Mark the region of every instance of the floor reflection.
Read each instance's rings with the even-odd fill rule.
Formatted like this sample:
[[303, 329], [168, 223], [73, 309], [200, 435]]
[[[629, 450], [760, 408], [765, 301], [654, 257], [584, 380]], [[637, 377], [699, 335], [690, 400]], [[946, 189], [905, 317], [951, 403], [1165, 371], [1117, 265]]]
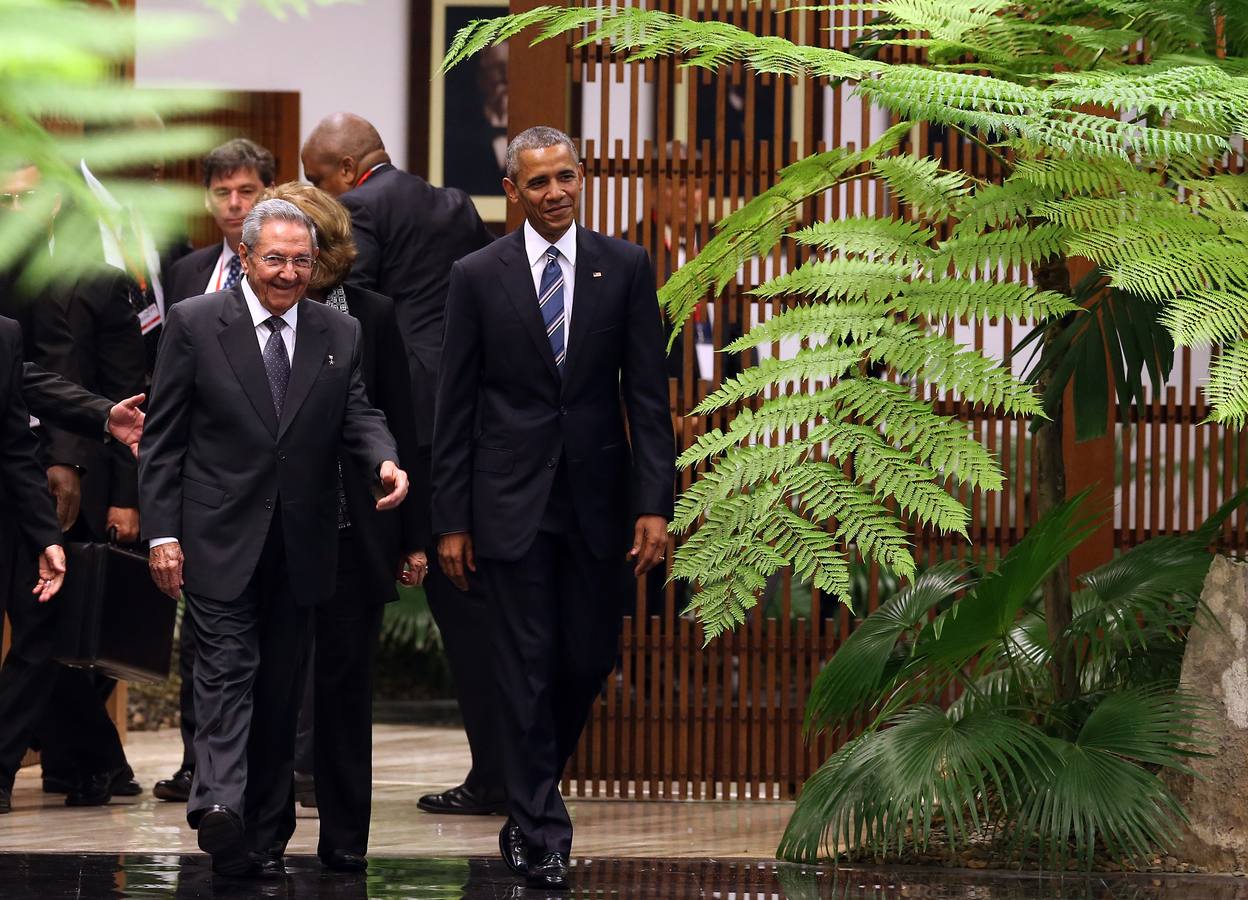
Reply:
[[200, 898], [324, 898], [328, 900], [609, 900], [689, 900], [695, 898], [746, 900], [1004, 900], [1248, 900], [1248, 883], [1243, 879], [1202, 876], [1046, 876], [923, 869], [812, 869], [767, 862], [681, 860], [581, 859], [574, 866], [571, 892], [553, 894], [525, 889], [494, 859], [374, 859], [366, 876], [345, 876], [325, 873], [313, 857], [293, 857], [288, 860], [289, 877], [277, 882], [241, 882], [212, 877], [206, 858], [200, 855], [0, 854], [0, 896], [8, 900], [40, 900], [165, 897], [193, 900]]

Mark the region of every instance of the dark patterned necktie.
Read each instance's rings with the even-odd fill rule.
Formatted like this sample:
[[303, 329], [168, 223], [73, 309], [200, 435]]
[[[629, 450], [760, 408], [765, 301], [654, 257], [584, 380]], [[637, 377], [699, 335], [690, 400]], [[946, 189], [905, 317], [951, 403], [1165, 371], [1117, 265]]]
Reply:
[[565, 341], [565, 315], [563, 295], [564, 277], [558, 261], [559, 253], [558, 249], [552, 245], [546, 252], [547, 262], [541, 278], [539, 294], [539, 307], [557, 367], [561, 371], [566, 354]]
[[264, 322], [271, 332], [263, 351], [263, 357], [278, 420], [280, 421], [290, 375], [290, 362], [281, 332], [286, 323], [280, 317], [272, 316]]
[[241, 275], [241, 259], [236, 253], [228, 262], [226, 268], [226, 276], [222, 288], [224, 290], [230, 290], [240, 281]]

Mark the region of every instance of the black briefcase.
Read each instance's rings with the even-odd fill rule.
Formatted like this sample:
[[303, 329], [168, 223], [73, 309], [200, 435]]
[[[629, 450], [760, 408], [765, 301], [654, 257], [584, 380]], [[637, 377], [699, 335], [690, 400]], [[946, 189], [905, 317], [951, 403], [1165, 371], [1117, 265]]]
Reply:
[[58, 638], [54, 656], [62, 664], [98, 670], [116, 678], [131, 681], [164, 681], [169, 675], [177, 602], [159, 591], [150, 576], [147, 556], [109, 543], [67, 543], [67, 573], [61, 590], [49, 602], [58, 604]]

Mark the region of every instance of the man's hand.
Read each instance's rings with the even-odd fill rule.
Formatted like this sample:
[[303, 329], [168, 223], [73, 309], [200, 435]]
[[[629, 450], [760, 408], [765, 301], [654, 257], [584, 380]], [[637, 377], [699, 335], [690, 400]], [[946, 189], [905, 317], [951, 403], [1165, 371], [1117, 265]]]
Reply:
[[110, 409], [107, 425], [107, 430], [113, 438], [128, 446], [134, 456], [138, 456], [138, 447], [142, 434], [145, 415], [139, 408], [146, 398], [144, 393], [120, 401]]
[[428, 559], [425, 553], [418, 550], [406, 555], [400, 566], [397, 579], [401, 584], [410, 586], [423, 584], [428, 570]]
[[162, 592], [176, 600], [180, 595], [182, 585], [183, 555], [179, 542], [175, 541], [153, 547], [149, 553], [149, 568], [155, 583]]
[[106, 534], [109, 529], [116, 528], [116, 540], [120, 543], [132, 543], [138, 539], [140, 528], [139, 511], [135, 508], [114, 507], [110, 506], [106, 514]]
[[59, 545], [50, 545], [41, 552], [38, 562], [39, 580], [32, 590], [32, 594], [36, 595], [38, 602], [43, 603], [51, 599], [61, 588], [66, 571], [66, 559], [64, 549]]
[[46, 469], [49, 489], [55, 500], [58, 521], [62, 532], [68, 530], [78, 518], [81, 499], [81, 481], [79, 473], [74, 467], [66, 465], [54, 465]]
[[406, 496], [408, 488], [408, 475], [392, 461], [387, 460], [382, 463], [379, 469], [379, 475], [382, 486], [389, 492], [376, 501], [376, 510], [381, 511], [389, 510], [398, 506]]
[[637, 518], [633, 545], [626, 557], [630, 560], [636, 560], [634, 575], [639, 578], [664, 559], [667, 542], [666, 520], [662, 516], [652, 515], [642, 515]]
[[476, 572], [475, 559], [471, 535], [467, 531], [442, 535], [439, 540], [438, 552], [441, 569], [450, 581], [460, 590], [465, 592], [469, 589], [467, 572]]

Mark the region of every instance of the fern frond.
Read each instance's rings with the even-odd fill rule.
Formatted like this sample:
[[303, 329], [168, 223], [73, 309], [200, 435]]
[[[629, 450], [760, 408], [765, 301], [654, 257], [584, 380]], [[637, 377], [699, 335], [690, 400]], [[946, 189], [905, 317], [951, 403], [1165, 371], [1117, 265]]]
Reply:
[[977, 234], [989, 228], [999, 228], [1011, 225], [1031, 217], [1033, 207], [1041, 201], [1053, 198], [1057, 192], [1053, 189], [1018, 178], [1013, 178], [999, 185], [989, 185], [981, 187], [965, 198], [954, 213], [959, 220], [950, 236], [956, 238], [971, 234]]
[[1004, 480], [998, 465], [989, 452], [972, 438], [968, 423], [936, 415], [929, 404], [914, 398], [900, 385], [869, 378], [847, 378], [823, 393], [840, 404], [842, 416], [852, 415], [880, 429], [890, 441], [907, 447], [917, 461], [961, 482], [989, 490], [999, 490]]
[[911, 316], [924, 316], [929, 319], [969, 317], [987, 319], [997, 318], [1042, 319], [1066, 314], [1078, 308], [1069, 298], [1055, 292], [1043, 291], [1019, 282], [974, 281], [954, 278], [932, 280], [911, 280], [901, 287], [893, 303]]
[[870, 350], [871, 341], [860, 341], [854, 344], [828, 343], [806, 348], [787, 358], [766, 358], [724, 383], [721, 387], [705, 398], [695, 409], [695, 415], [705, 415], [733, 404], [745, 398], [803, 381], [819, 383], [838, 379], [858, 365], [864, 353]]
[[918, 158], [910, 156], [889, 156], [873, 161], [872, 169], [903, 202], [914, 209], [919, 215], [942, 219], [949, 216], [969, 190], [966, 176], [961, 173], [942, 171], [937, 161], [930, 158]]
[[819, 303], [795, 306], [780, 312], [755, 326], [725, 347], [725, 352], [739, 353], [757, 346], [793, 337], [802, 338], [814, 338], [828, 336], [845, 341], [852, 341], [877, 333], [889, 309], [888, 303], [880, 301], [868, 303]]
[[879, 154], [892, 151], [907, 133], [908, 123], [892, 127], [871, 146], [857, 153], [836, 150], [815, 154], [781, 171], [779, 182], [721, 221], [719, 231], [692, 260], [678, 269], [659, 291], [659, 299], [674, 326], [672, 339], [709, 288], [719, 293], [735, 277], [738, 270], [749, 258], [768, 254], [780, 240], [805, 200], [831, 188]]
[[973, 403], [1015, 414], [1044, 416], [1043, 407], [1030, 386], [1012, 375], [1010, 371], [978, 351], [966, 347], [945, 335], [931, 332], [909, 323], [893, 323], [886, 327], [867, 350], [872, 360], [882, 362], [897, 373], [940, 386]]
[[838, 549], [833, 536], [785, 506], [778, 506], [773, 518], [764, 525], [760, 535], [772, 542], [776, 552], [791, 560], [795, 577], [810, 580], [822, 590], [832, 595], [852, 609], [852, 599], [849, 588], [849, 568], [847, 555]]
[[1224, 291], [1198, 291], [1171, 300], [1160, 318], [1170, 331], [1176, 344], [1191, 346], [1208, 343], [1219, 344], [1243, 339], [1248, 333], [1248, 289], [1236, 288]]
[[797, 466], [805, 459], [809, 450], [809, 442], [793, 442], [774, 447], [761, 444], [733, 447], [715, 462], [712, 469], [702, 474], [678, 499], [671, 527], [678, 533], [688, 530], [715, 502], [723, 500], [747, 487], [767, 482]]
[[858, 255], [881, 261], [901, 261], [920, 260], [931, 255], [930, 243], [935, 233], [915, 223], [894, 219], [853, 217], [846, 219], [816, 223], [793, 234], [794, 240], [800, 244], [838, 251], [844, 255]]
[[855, 545], [864, 558], [871, 558], [891, 568], [901, 577], [910, 577], [916, 572], [907, 534], [897, 523], [895, 517], [868, 492], [864, 490], [834, 465], [826, 462], [812, 462], [787, 473], [783, 483], [787, 490], [799, 499], [802, 507], [814, 520], [832, 522], [834, 536], [846, 546]]
[[1051, 223], [1040, 223], [1033, 226], [1022, 225], [980, 234], [964, 234], [941, 243], [931, 265], [933, 271], [941, 271], [950, 264], [958, 275], [964, 275], [977, 269], [991, 271], [1001, 266], [1012, 267], [1029, 267], [1055, 256], [1062, 255], [1072, 233], [1063, 226]]
[[1205, 388], [1205, 393], [1213, 407], [1210, 420], [1235, 428], [1243, 428], [1248, 419], [1248, 340], [1240, 340], [1226, 347], [1211, 364], [1209, 381]]
[[795, 295], [810, 297], [819, 300], [835, 300], [875, 302], [887, 298], [914, 269], [908, 264], [850, 258], [839, 258], [832, 260], [815, 260], [774, 278], [751, 291], [755, 296], [767, 298]]
[[1214, 289], [1227, 289], [1235, 286], [1248, 288], [1248, 258], [1243, 253], [1243, 243], [1222, 238], [1212, 238], [1204, 242], [1179, 245], [1164, 252], [1127, 259], [1104, 270], [1114, 286], [1147, 299], [1163, 302], [1176, 295]]
[[1087, 160], [1058, 157], [1018, 160], [1011, 178], [1007, 183], [1023, 182], [1032, 184], [1049, 192], [1061, 195], [1116, 196], [1121, 192], [1136, 194], [1154, 193], [1160, 188], [1156, 176], [1140, 169], [1128, 161], [1110, 157], [1092, 162]]

